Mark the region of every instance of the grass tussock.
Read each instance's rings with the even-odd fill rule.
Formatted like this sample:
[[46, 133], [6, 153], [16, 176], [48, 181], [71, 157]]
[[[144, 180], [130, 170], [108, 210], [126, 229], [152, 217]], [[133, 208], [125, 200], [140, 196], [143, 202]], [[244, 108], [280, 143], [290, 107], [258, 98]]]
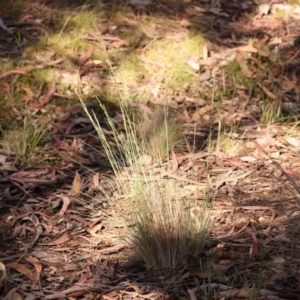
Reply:
[[[182, 188], [177, 181], [171, 178], [160, 176], [156, 169], [165, 170], [165, 165], [162, 164], [163, 156], [167, 159], [170, 148], [176, 147], [177, 139], [177, 131], [172, 127], [173, 121], [168, 119], [166, 114], [156, 113], [152, 120], [148, 119], [141, 126], [133, 122], [132, 115], [124, 101], [121, 106], [124, 130], [122, 134], [118, 132], [113, 121], [105, 110], [104, 106], [100, 103], [106, 114], [107, 123], [114, 136], [114, 146], [109, 142], [104, 134], [101, 126], [95, 115], [89, 113], [83, 102], [83, 106], [93, 123], [104, 147], [109, 160], [115, 172], [120, 189], [129, 203], [130, 211], [128, 215], [124, 217], [128, 225], [129, 233], [127, 241], [146, 263], [150, 267], [158, 270], [159, 274], [166, 275], [173, 269], [187, 266], [191, 262], [199, 264], [199, 257], [203, 249], [208, 228], [209, 220], [204, 207], [196, 219], [191, 212], [194, 203], [182, 199], [180, 192]], [[145, 158], [151, 155], [161, 162], [153, 169], [153, 163]], [[155, 146], [162, 149], [154, 150]]]
[[197, 258], [199, 264], [199, 257], [203, 249], [206, 233], [205, 211], [198, 221], [191, 218], [189, 205], [182, 202], [176, 181], [172, 180], [152, 181], [149, 179], [144, 178], [143, 182], [138, 182], [135, 199], [133, 202], [130, 227], [129, 243], [135, 247], [137, 251], [144, 260], [149, 266], [158, 270], [163, 274], [167, 273], [172, 269], [186, 266]]

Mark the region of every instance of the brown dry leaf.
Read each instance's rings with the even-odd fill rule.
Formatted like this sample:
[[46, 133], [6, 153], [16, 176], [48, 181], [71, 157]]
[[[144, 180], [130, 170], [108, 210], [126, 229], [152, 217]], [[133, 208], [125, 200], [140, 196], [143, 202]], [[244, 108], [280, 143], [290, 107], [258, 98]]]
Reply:
[[72, 299], [76, 299], [81, 296], [87, 293], [87, 292], [83, 290], [84, 291], [81, 291], [70, 293], [68, 298]]
[[192, 24], [189, 20], [185, 19], [183, 19], [179, 21], [179, 25], [183, 27], [188, 27], [192, 26]]
[[13, 74], [17, 74], [28, 75], [25, 70], [24, 70], [18, 69], [20, 70], [12, 70], [4, 72], [0, 74], [0, 79], [1, 79], [9, 75]]
[[[218, 299], [222, 298], [231, 299], [241, 298], [248, 299], [249, 294], [251, 289], [242, 288], [240, 289], [233, 289], [225, 291], [219, 292], [217, 295]], [[251, 293], [254, 292], [253, 290]]]
[[212, 264], [213, 269], [214, 271], [225, 272], [231, 268], [231, 267], [235, 265], [235, 262], [234, 262], [230, 260], [222, 260], [224, 261], [219, 261], [218, 264]]
[[256, 53], [258, 52], [258, 49], [253, 46], [253, 42], [254, 43], [253, 39], [249, 39], [248, 45], [244, 46], [242, 46], [235, 48], [237, 50], [241, 52], [245, 52]]
[[249, 129], [250, 130], [242, 131], [238, 131], [240, 134], [242, 139], [243, 138], [251, 138], [251, 139], [255, 138], [270, 137], [274, 137], [274, 134], [272, 134], [268, 131], [257, 130]]
[[228, 160], [228, 162], [231, 166], [238, 167], [242, 166], [243, 167], [250, 166], [251, 164], [244, 162], [240, 160], [234, 159], [230, 160]]
[[13, 162], [6, 162], [7, 156], [1, 155], [0, 156], [0, 171], [6, 171], [17, 172], [18, 170], [13, 164]]
[[92, 61], [91, 64], [87, 63], [87, 61], [91, 56], [93, 52], [93, 46], [90, 46], [89, 50], [88, 51], [79, 61], [79, 69], [78, 74], [79, 72], [79, 77], [82, 81], [83, 79], [83, 77], [88, 74], [89, 70], [94, 66], [95, 66]]
[[246, 57], [243, 55], [237, 55], [237, 57], [236, 58], [239, 65], [243, 73], [246, 77], [252, 78], [253, 74], [253, 72], [249, 70], [249, 67], [248, 69], [246, 62], [245, 64], [246, 60]]
[[4, 279], [5, 279], [6, 275], [6, 269], [5, 265], [1, 262], [0, 263], [0, 271], [1, 275], [0, 282], [0, 287], [2, 287]]
[[288, 276], [288, 272], [284, 272], [282, 268], [275, 268], [273, 264], [272, 269], [272, 270], [276, 272], [274, 274], [269, 275], [265, 282], [266, 285], [270, 285], [275, 283], [276, 281], [279, 282], [279, 281], [281, 282], [285, 280], [289, 275]]
[[18, 22], [25, 22], [25, 20], [30, 19], [32, 19], [34, 16], [32, 14], [28, 14], [24, 16], [19, 19]]
[[[121, 294], [120, 293], [115, 291], [112, 291], [107, 294], [105, 295], [102, 295], [103, 299], [108, 300], [123, 299], [125, 299], [127, 298], [123, 298]], [[130, 297], [131, 300], [134, 297]]]
[[223, 238], [228, 237], [229, 237], [235, 234], [235, 229], [233, 226], [229, 231], [222, 236]]
[[116, 48], [117, 49], [123, 46], [124, 45], [128, 44], [129, 43], [125, 40], [123, 40], [119, 39], [121, 40], [111, 42], [108, 46], [108, 49], [111, 49]]
[[61, 244], [65, 243], [70, 240], [70, 238], [68, 234], [66, 234], [62, 236], [58, 239], [54, 241], [47, 244], [49, 246], [61, 245]]
[[63, 196], [59, 197], [62, 199], [63, 203], [62, 207], [58, 214], [58, 216], [63, 216], [67, 209], [70, 203], [70, 199], [67, 197]]
[[194, 112], [192, 116], [192, 120], [197, 120], [201, 119], [204, 114], [212, 110], [213, 110], [213, 106], [211, 105], [207, 105], [203, 107], [199, 109], [198, 109]]
[[80, 235], [78, 235], [78, 238], [81, 238], [87, 241], [91, 244], [98, 245], [99, 243], [100, 242], [96, 242], [84, 236]]
[[85, 273], [87, 274], [83, 274], [78, 281], [80, 283], [82, 283], [87, 282], [88, 278], [90, 275], [89, 273]]
[[38, 105], [36, 106], [39, 108], [43, 107], [50, 99], [52, 97], [56, 90], [56, 84], [54, 81], [51, 86], [49, 88], [46, 95], [43, 100], [40, 100]]
[[34, 228], [27, 226], [24, 225], [20, 226], [15, 226], [13, 233], [14, 235], [18, 235], [18, 234], [22, 236], [24, 236], [26, 234], [26, 230], [30, 231], [31, 233], [35, 233], [35, 229]]
[[51, 224], [47, 224], [44, 222], [40, 222], [40, 223], [45, 229], [47, 234], [48, 234], [53, 230], [54, 226], [54, 222], [52, 220], [48, 220], [48, 222]]
[[250, 254], [252, 259], [254, 259], [259, 253], [259, 249], [258, 242], [257, 238], [253, 232], [249, 232], [252, 237], [253, 241], [253, 242]]
[[37, 272], [37, 273], [41, 273], [42, 269], [42, 265], [39, 259], [35, 257], [30, 255], [31, 256], [27, 256], [26, 255], [25, 260], [33, 264]]
[[115, 36], [105, 35], [101, 37], [104, 39], [102, 40], [109, 41], [122, 41], [119, 37]]
[[277, 235], [270, 237], [266, 238], [264, 242], [264, 246], [268, 245], [270, 242], [275, 241], [287, 240], [287, 232], [282, 232]]
[[135, 293], [136, 291], [139, 295], [143, 295], [146, 293], [144, 291], [140, 289], [137, 285], [130, 285], [127, 289], [131, 288], [135, 290]]
[[70, 215], [70, 219], [72, 219], [77, 220], [77, 221], [90, 227], [90, 222], [87, 221], [81, 217], [76, 215]]
[[72, 188], [70, 192], [70, 195], [73, 196], [78, 196], [80, 192], [82, 184], [81, 178], [77, 171], [76, 172], [75, 177], [73, 181]]
[[85, 55], [81, 58], [80, 58], [79, 63], [79, 67], [81, 70], [81, 68], [85, 63], [91, 56], [93, 52], [93, 46], [90, 46], [90, 47]]
[[299, 178], [299, 173], [295, 171], [287, 169], [285, 169], [284, 172], [289, 175], [293, 176], [297, 178]]
[[[74, 138], [71, 145], [72, 150], [76, 153], [78, 152], [78, 143], [76, 138]], [[69, 130], [66, 131], [69, 132]]]
[[32, 281], [32, 283], [36, 283], [38, 281], [38, 277], [36, 271], [33, 271], [29, 269], [23, 265], [18, 263], [12, 262], [7, 264], [6, 267], [9, 268], [9, 267], [14, 269], [19, 272], [23, 275], [24, 275]]
[[267, 3], [268, 4], [260, 4], [258, 7], [258, 13], [257, 17], [261, 18], [264, 15], [268, 15], [271, 9], [271, 5]]
[[93, 163], [90, 160], [80, 156], [75, 153], [71, 153], [73, 154], [71, 155], [65, 151], [59, 151], [58, 154], [64, 161], [69, 162], [76, 163], [82, 165], [90, 165]]
[[241, 159], [239, 160], [251, 163], [254, 163], [257, 159], [254, 157], [248, 156], [244, 156], [239, 158]]
[[107, 274], [108, 272], [107, 273], [105, 266], [103, 269], [99, 260], [98, 259], [95, 265], [97, 271], [99, 275], [103, 275], [100, 277], [111, 277]]
[[99, 217], [94, 220], [93, 221], [93, 222], [88, 225], [90, 227], [88, 228], [93, 228], [102, 218], [103, 220], [103, 217]]
[[189, 295], [191, 300], [197, 300], [197, 298], [196, 294], [193, 290], [189, 289], [187, 291]]
[[99, 177], [99, 173], [95, 173], [94, 175], [93, 173], [92, 180], [91, 179], [93, 187], [99, 187], [100, 181]]
[[208, 270], [197, 268], [192, 269], [189, 273], [189, 277], [194, 276], [198, 276], [200, 278], [212, 278], [215, 274], [216, 273], [212, 270]]
[[284, 91], [292, 90], [293, 89], [299, 93], [300, 91], [300, 89], [299, 84], [296, 83], [292, 81], [287, 80], [283, 80], [285, 81], [281, 82], [281, 86]]
[[120, 243], [120, 244], [107, 248], [103, 249], [98, 251], [98, 253], [105, 253], [110, 252], [108, 253], [115, 252], [116, 252], [123, 248], [127, 246], [125, 243]]
[[265, 92], [265, 94], [273, 100], [277, 100], [275, 99], [277, 98], [275, 94], [270, 91], [264, 86], [258, 82], [255, 83]]
[[92, 228], [90, 228], [87, 230], [92, 236], [101, 238], [104, 237], [100, 234], [97, 234], [98, 231], [101, 231], [101, 229], [103, 226], [102, 224], [98, 224], [96, 225]]
[[241, 52], [243, 52], [258, 53], [262, 56], [266, 57], [270, 57], [270, 54], [261, 49], [254, 47], [254, 41], [253, 39], [249, 39], [248, 45], [235, 48], [237, 50]]
[[48, 170], [44, 169], [45, 170], [41, 169], [40, 170], [32, 171], [22, 171], [24, 170], [15, 173], [11, 175], [11, 178], [15, 179], [20, 178], [37, 178], [39, 175], [48, 174]]

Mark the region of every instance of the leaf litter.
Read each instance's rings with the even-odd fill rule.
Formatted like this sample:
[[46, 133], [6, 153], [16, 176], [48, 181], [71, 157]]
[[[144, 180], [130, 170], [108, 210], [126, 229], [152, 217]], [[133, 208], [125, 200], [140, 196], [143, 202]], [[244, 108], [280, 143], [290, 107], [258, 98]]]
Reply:
[[[143, 299], [174, 298], [180, 286], [181, 293], [193, 299], [203, 299], [203, 290], [212, 290], [216, 298], [247, 298], [256, 287], [247, 290], [242, 279], [244, 275], [250, 280], [258, 275], [261, 262], [269, 273], [257, 296], [266, 299], [298, 299], [299, 285], [298, 265], [299, 199], [298, 127], [297, 122], [291, 132], [285, 125], [262, 126], [258, 124], [264, 102], [268, 104], [280, 101], [282, 113], [296, 118], [298, 113], [299, 41], [297, 28], [300, 10], [299, 5], [274, 2], [257, 5], [251, 1], [210, 1], [186, 2], [183, 10], [163, 0], [161, 3], [150, 3], [140, 8], [136, 3], [111, 25], [105, 17], [99, 26], [106, 48], [125, 50], [133, 41], [120, 37], [123, 30], [134, 28], [141, 34], [135, 46], [145, 52], [151, 43], [161, 39], [180, 40], [191, 27], [201, 28], [207, 40], [201, 57], [189, 57], [185, 70], [201, 83], [198, 98], [187, 87], [174, 94], [159, 83], [158, 74], [149, 79], [145, 75], [141, 82], [152, 89], [146, 104], [132, 102], [133, 107], [150, 114], [155, 106], [167, 103], [184, 122], [182, 126], [187, 140], [195, 150], [195, 154], [172, 153], [171, 168], [158, 168], [154, 181], [167, 177], [177, 180], [182, 190], [181, 199], [195, 198], [199, 206], [192, 208], [195, 219], [205, 197], [204, 190], [210, 187], [212, 202], [208, 209], [214, 224], [202, 261], [208, 261], [212, 255], [217, 256], [212, 268], [208, 265], [171, 271], [168, 277], [161, 278], [143, 266], [121, 237], [126, 237], [126, 227], [121, 216], [129, 212], [119, 193], [110, 164], [90, 122], [78, 104], [61, 109], [54, 99], [76, 99], [73, 91], [62, 86], [62, 79], [81, 90], [83, 95], [118, 84], [108, 77], [107, 63], [92, 58], [98, 34], [91, 29], [83, 37], [92, 44], [86, 49], [73, 51], [75, 65], [68, 65], [66, 58], [54, 52], [41, 62], [35, 58], [0, 73], [1, 89], [8, 97], [16, 92], [18, 79], [40, 68], [56, 68], [60, 76], [43, 87], [39, 96], [33, 86], [31, 91], [22, 91], [30, 108], [53, 116], [52, 136], [55, 143], [48, 144], [43, 164], [28, 165], [18, 154], [1, 149], [1, 241], [1, 260], [6, 270], [6, 277], [1, 279], [2, 294], [9, 298], [14, 294], [27, 299], [53, 299], [86, 297], [100, 299]], [[21, 10], [18, 20], [2, 15], [0, 26], [4, 33], [0, 50], [1, 57], [19, 57], [28, 42], [27, 37], [32, 42], [40, 36], [43, 28], [55, 21], [56, 7], [36, 2]], [[231, 63], [235, 58], [243, 76], [254, 81], [253, 91], [232, 79], [231, 85], [236, 85], [235, 91], [227, 95], [231, 102], [216, 99], [223, 118], [210, 99], [224, 88], [223, 67]], [[236, 143], [243, 143], [241, 152], [233, 156], [220, 149], [214, 153], [203, 150], [209, 137], [217, 144], [221, 133]], [[151, 17], [157, 9], [169, 16], [171, 26], [159, 21], [151, 26], [139, 25], [140, 21]], [[122, 129], [122, 122], [117, 106], [107, 103], [113, 107], [111, 117], [116, 119]], [[25, 37], [18, 41], [10, 38], [19, 30]], [[153, 62], [144, 57], [145, 66], [151, 70]], [[226, 130], [238, 124], [239, 130], [231, 134]], [[116, 201], [108, 201], [107, 191], [115, 196]], [[139, 98], [144, 94], [137, 88], [134, 97]], [[237, 271], [240, 275], [236, 282], [230, 283]], [[114, 144], [113, 138], [107, 129], [107, 138]], [[194, 278], [203, 283], [196, 288]], [[99, 120], [104, 120], [103, 115], [97, 111]], [[151, 169], [151, 161], [143, 166]], [[251, 286], [255, 286], [256, 281], [252, 279]]]

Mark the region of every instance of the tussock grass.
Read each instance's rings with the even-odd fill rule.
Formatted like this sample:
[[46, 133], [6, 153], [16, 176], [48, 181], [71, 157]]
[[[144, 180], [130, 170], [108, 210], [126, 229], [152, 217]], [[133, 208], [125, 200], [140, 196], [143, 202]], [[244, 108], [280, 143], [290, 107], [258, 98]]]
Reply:
[[[181, 188], [177, 181], [171, 178], [165, 178], [157, 173], [157, 167], [164, 171], [162, 155], [167, 155], [162, 151], [157, 153], [160, 163], [156, 164], [156, 168], [152, 168], [152, 157], [146, 154], [149, 149], [149, 141], [155, 145], [152, 139], [156, 130], [160, 131], [156, 124], [163, 123], [164, 129], [158, 135], [165, 135], [164, 139], [169, 148], [175, 140], [171, 141], [168, 139], [173, 135], [171, 127], [165, 126], [168, 122], [165, 115], [158, 114], [150, 131], [150, 124], [141, 130], [145, 132], [142, 136], [137, 125], [133, 122], [132, 115], [126, 104], [122, 102], [121, 107], [124, 124], [125, 134], [119, 134], [112, 120], [101, 103], [100, 105], [106, 114], [108, 126], [114, 135], [115, 149], [106, 137], [99, 122], [94, 115], [90, 114], [82, 102], [83, 106], [93, 123], [102, 142], [109, 160], [115, 172], [119, 187], [130, 205], [130, 212], [128, 216], [124, 216], [129, 230], [128, 242], [146, 263], [150, 267], [156, 269], [160, 274], [165, 275], [169, 273], [171, 269], [183, 267], [192, 262], [199, 262], [201, 253], [204, 247], [209, 221], [204, 207], [197, 219], [193, 218], [191, 212], [192, 203], [181, 198], [180, 193]], [[156, 144], [159, 148], [159, 139]]]
[[132, 214], [129, 220], [130, 230], [129, 241], [137, 250], [140, 255], [150, 267], [154, 268], [159, 270], [161, 274], [167, 274], [172, 269], [186, 266], [192, 261], [200, 256], [203, 249], [206, 232], [204, 224], [193, 220], [190, 215], [190, 207], [185, 205], [180, 198], [180, 192], [176, 181], [167, 179], [159, 181], [151, 181], [151, 175], [150, 178], [143, 178], [142, 182], [139, 180], [134, 188], [136, 194], [132, 203]]

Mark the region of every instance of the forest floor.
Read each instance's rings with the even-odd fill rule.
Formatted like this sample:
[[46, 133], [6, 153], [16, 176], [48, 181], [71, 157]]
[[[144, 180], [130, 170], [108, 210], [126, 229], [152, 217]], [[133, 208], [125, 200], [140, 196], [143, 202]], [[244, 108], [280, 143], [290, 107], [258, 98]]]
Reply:
[[[299, 127], [300, 97], [300, 1], [160, 0], [142, 4], [138, 1], [57, 1], [8, 1], [1, 3], [0, 18], [0, 160], [0, 257], [2, 276], [0, 283], [2, 299], [280, 299], [299, 299], [300, 289], [300, 213], [300, 162], [299, 158], [300, 134]], [[126, 242], [128, 231], [123, 216], [129, 214], [130, 210], [115, 180], [115, 175], [92, 123], [81, 106], [80, 99], [95, 113], [101, 125], [105, 127], [106, 117], [99, 108], [97, 100], [104, 104], [120, 133], [124, 131], [122, 112], [119, 106], [120, 93], [130, 107], [149, 116], [167, 107], [180, 125], [187, 145], [167, 157], [157, 173], [158, 178], [171, 178], [177, 181], [181, 199], [195, 199], [195, 211], [209, 198], [208, 209], [213, 225], [209, 232], [200, 265], [171, 271], [166, 277], [146, 265]], [[108, 127], [105, 132], [112, 145], [114, 141]], [[109, 199], [99, 190], [99, 186], [110, 194]], [[153, 162], [144, 168], [152, 168]], [[170, 162], [171, 172], [166, 167]]]

